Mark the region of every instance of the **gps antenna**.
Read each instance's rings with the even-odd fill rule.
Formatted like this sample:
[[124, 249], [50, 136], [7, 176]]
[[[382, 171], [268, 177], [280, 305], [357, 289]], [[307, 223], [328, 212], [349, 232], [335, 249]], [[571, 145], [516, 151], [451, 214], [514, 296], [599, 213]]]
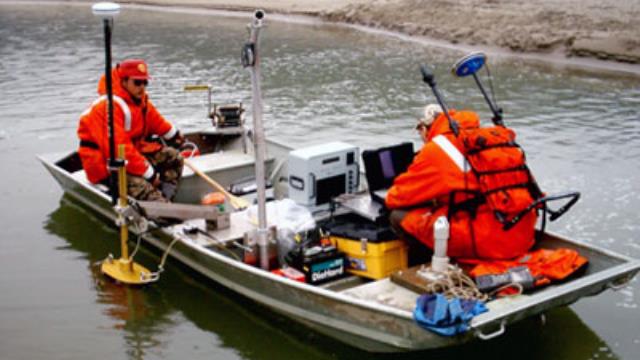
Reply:
[[486, 64], [486, 55], [481, 52], [476, 52], [467, 55], [458, 60], [453, 66], [452, 69], [453, 74], [458, 77], [466, 77], [470, 75], [473, 77], [484, 98], [493, 114], [492, 120], [495, 125], [504, 126], [502, 115], [502, 109], [498, 108], [494, 101], [491, 101], [485, 89], [477, 75], [477, 72]]

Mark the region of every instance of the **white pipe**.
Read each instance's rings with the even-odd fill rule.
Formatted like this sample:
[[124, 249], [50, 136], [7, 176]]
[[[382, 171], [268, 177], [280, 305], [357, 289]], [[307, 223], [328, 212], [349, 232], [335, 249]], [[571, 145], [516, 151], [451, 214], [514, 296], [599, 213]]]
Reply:
[[254, 139], [255, 167], [258, 207], [258, 228], [256, 233], [260, 256], [260, 265], [262, 269], [268, 269], [269, 265], [268, 250], [268, 235], [266, 211], [266, 195], [265, 172], [265, 137], [262, 118], [262, 105], [260, 67], [260, 56], [259, 49], [260, 31], [263, 25], [262, 23], [265, 13], [261, 10], [257, 10], [254, 14], [254, 18], [250, 25], [250, 42], [253, 46], [253, 64], [249, 64], [251, 73], [252, 91], [252, 107], [254, 126]]
[[436, 221], [434, 225], [434, 254], [432, 258], [431, 267], [434, 272], [443, 272], [447, 270], [449, 263], [449, 259], [447, 256], [447, 248], [449, 236], [449, 224], [445, 216], [440, 216]]

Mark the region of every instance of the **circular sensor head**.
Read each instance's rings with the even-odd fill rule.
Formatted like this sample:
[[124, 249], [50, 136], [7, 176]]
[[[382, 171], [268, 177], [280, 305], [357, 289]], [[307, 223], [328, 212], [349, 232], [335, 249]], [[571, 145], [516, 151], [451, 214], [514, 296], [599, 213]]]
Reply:
[[453, 74], [458, 77], [464, 77], [475, 74], [478, 71], [483, 67], [485, 63], [487, 58], [485, 54], [481, 52], [477, 52], [466, 55], [455, 63], [452, 68]]
[[100, 2], [92, 5], [92, 10], [93, 14], [99, 17], [106, 18], [111, 18], [119, 14], [121, 8], [119, 4], [111, 2]]

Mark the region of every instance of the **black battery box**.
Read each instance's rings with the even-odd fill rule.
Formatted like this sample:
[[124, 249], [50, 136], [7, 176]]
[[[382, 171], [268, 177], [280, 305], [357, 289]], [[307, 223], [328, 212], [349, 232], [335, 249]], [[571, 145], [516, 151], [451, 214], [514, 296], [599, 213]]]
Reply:
[[310, 247], [302, 248], [292, 251], [287, 255], [286, 260], [289, 266], [293, 267], [301, 271], [305, 274], [306, 282], [310, 284], [320, 284], [341, 278], [346, 274], [346, 264], [345, 255], [332, 246], [321, 246], [318, 245]]

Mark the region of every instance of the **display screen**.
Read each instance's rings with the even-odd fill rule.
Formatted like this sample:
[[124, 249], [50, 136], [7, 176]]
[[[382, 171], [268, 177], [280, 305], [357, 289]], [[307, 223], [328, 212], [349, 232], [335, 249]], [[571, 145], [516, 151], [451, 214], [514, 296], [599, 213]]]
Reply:
[[378, 154], [379, 156], [382, 172], [385, 179], [389, 179], [393, 180], [396, 176], [391, 150], [385, 150], [387, 151], [382, 151]]
[[346, 174], [341, 174], [335, 176], [317, 180], [316, 185], [316, 205], [324, 204], [329, 202], [331, 198], [335, 197], [344, 193], [345, 193], [346, 181]]

